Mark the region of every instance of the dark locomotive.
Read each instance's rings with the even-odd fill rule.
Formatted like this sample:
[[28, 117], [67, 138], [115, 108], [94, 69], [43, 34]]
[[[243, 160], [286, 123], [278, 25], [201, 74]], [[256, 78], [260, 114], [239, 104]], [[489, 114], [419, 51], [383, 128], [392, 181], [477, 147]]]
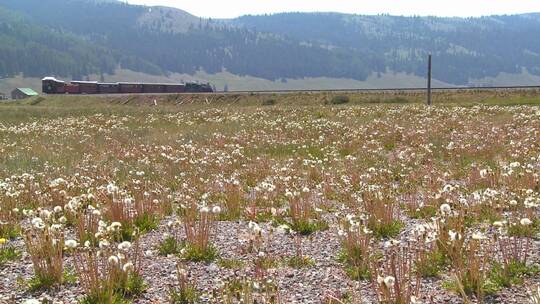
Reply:
[[213, 92], [212, 87], [208, 84], [197, 83], [193, 82], [173, 84], [139, 83], [103, 83], [91, 81], [75, 81], [67, 82], [59, 80], [53, 77], [45, 77], [42, 81], [42, 92], [48, 94], [131, 94], [154, 93], [209, 93]]

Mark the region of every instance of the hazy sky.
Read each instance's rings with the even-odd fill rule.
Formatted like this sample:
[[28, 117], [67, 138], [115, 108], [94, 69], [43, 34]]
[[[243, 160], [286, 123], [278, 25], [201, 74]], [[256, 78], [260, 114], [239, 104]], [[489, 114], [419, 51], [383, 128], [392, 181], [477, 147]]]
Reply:
[[388, 13], [394, 15], [417, 15], [458, 16], [464, 17], [497, 14], [510, 14], [532, 12], [540, 12], [540, 0], [415, 0], [127, 0], [127, 2], [137, 4], [170, 6], [180, 8], [200, 17], [227, 18], [248, 14], [256, 14], [299, 11], [306, 12], [338, 12], [362, 14], [373, 14]]

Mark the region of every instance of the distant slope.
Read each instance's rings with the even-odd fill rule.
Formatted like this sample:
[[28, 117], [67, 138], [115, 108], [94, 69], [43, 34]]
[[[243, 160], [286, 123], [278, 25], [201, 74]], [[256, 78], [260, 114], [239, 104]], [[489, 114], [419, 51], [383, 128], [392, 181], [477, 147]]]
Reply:
[[139, 26], [148, 28], [157, 31], [179, 33], [186, 33], [195, 25], [202, 23], [207, 23], [207, 21], [192, 15], [182, 10], [174, 8], [164, 7], [151, 7], [144, 11], [139, 17], [137, 21]]
[[152, 74], [164, 74], [172, 72], [191, 74], [201, 71], [213, 74], [226, 70], [234, 74], [255, 76], [267, 79], [314, 77], [324, 76], [365, 80], [370, 74], [370, 66], [378, 62], [375, 54], [355, 54], [355, 51], [343, 49], [331, 50], [318, 46], [305, 45], [296, 40], [269, 33], [262, 33], [241, 28], [221, 25], [208, 21], [191, 24], [187, 30], [177, 28], [179, 22], [167, 23], [168, 19], [176, 20], [181, 17], [167, 17], [168, 14], [186, 14], [180, 11], [159, 9], [154, 21], [148, 20], [148, 13], [156, 8], [128, 5], [120, 3], [98, 3], [80, 0], [76, 1], [49, 0], [45, 3], [40, 0], [4, 0], [1, 5], [11, 10], [26, 14], [33, 20], [54, 31], [70, 32], [107, 49], [115, 54], [119, 54], [117, 61], [121, 67]]
[[254, 89], [269, 88], [318, 86], [336, 88], [345, 85], [374, 85], [386, 87], [422, 82], [426, 74], [426, 56], [430, 53], [434, 54], [434, 76], [442, 83], [455, 85], [490, 84], [504, 78], [516, 83], [535, 82], [540, 75], [540, 14], [532, 14], [478, 18], [457, 18], [366, 16], [329, 13], [296, 13], [261, 16], [246, 16], [230, 20], [205, 20], [175, 8], [135, 6], [112, 0], [1, 0], [0, 5], [0, 78], [12, 79], [17, 75], [39, 78], [45, 75], [53, 75], [64, 78], [108, 77], [127, 70], [157, 78], [175, 79], [177, 75], [189, 75], [215, 81], [217, 86], [244, 81], [251, 84]]
[[500, 73], [520, 73], [524, 67], [532, 74], [540, 76], [540, 14], [530, 14], [510, 16], [496, 16], [477, 18], [400, 17], [383, 15], [377, 16], [368, 16], [327, 13], [308, 14], [302, 13], [287, 13], [263, 16], [246, 16], [231, 20], [232, 24], [287, 36], [293, 38], [334, 47], [353, 48], [361, 51], [370, 50], [380, 55], [388, 68], [394, 71], [424, 75], [426, 57], [430, 52], [435, 56], [434, 67], [440, 80], [457, 84], [468, 84], [470, 80], [487, 77], [495, 77]]

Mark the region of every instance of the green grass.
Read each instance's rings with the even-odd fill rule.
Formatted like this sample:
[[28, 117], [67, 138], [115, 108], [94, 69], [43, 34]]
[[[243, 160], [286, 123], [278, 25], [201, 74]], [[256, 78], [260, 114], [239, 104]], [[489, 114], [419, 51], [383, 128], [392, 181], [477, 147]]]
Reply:
[[193, 304], [198, 303], [199, 298], [199, 294], [197, 290], [193, 287], [191, 286], [187, 286], [187, 287], [183, 289], [177, 288], [173, 288], [169, 289], [169, 303], [174, 304]]
[[159, 224], [159, 220], [157, 216], [146, 213], [142, 214], [144, 215], [139, 215], [134, 219], [133, 223], [128, 222], [122, 223], [122, 226], [120, 234], [123, 241], [132, 241], [135, 235], [141, 235], [146, 233], [157, 228]]
[[34, 275], [34, 276], [29, 279], [29, 280], [25, 282], [27, 287], [28, 291], [33, 292], [41, 290], [48, 290], [58, 285], [58, 283], [54, 278], [47, 276], [42, 276]]
[[529, 266], [524, 263], [512, 261], [506, 267], [499, 263], [494, 263], [489, 276], [490, 280], [494, 282], [499, 288], [507, 287], [511, 287], [513, 285], [522, 285], [524, 281], [524, 276], [536, 275], [540, 273], [540, 267], [536, 266]]
[[0, 267], [9, 261], [13, 261], [19, 259], [21, 255], [19, 251], [17, 251], [14, 247], [8, 246], [2, 246], [4, 247], [0, 247]]
[[123, 282], [122, 286], [118, 286], [117, 292], [123, 296], [124, 298], [128, 297], [129, 298], [133, 298], [138, 296], [142, 294], [146, 290], [147, 286], [142, 276], [138, 274], [134, 273], [130, 273], [127, 278], [127, 282]]
[[404, 223], [395, 219], [392, 223], [388, 224], [380, 223], [375, 221], [371, 221], [367, 227], [373, 232], [373, 234], [376, 238], [381, 239], [394, 238], [398, 236], [402, 229], [404, 225]]
[[433, 277], [437, 277], [440, 273], [448, 264], [448, 260], [446, 256], [441, 252], [437, 250], [433, 250], [435, 251], [426, 252], [426, 257], [422, 260], [417, 262], [415, 266], [416, 266], [416, 270], [422, 277], [426, 278]]
[[242, 260], [234, 259], [219, 259], [217, 263], [220, 267], [228, 269], [240, 269], [244, 267], [244, 262], [240, 261]]
[[317, 231], [321, 231], [326, 230], [329, 228], [328, 223], [322, 220], [314, 220], [311, 219], [307, 220], [302, 220], [294, 221], [288, 225], [290, 228], [300, 234], [306, 236], [308, 236], [312, 234]]
[[160, 255], [165, 256], [170, 255], [179, 254], [184, 245], [183, 243], [178, 241], [175, 237], [171, 236], [169, 236], [158, 245], [157, 248]]
[[516, 223], [515, 225], [510, 225], [508, 228], [508, 235], [514, 237], [520, 237], [535, 238], [540, 232], [540, 220], [536, 219], [535, 218], [532, 225], [526, 226], [521, 225], [520, 223]]
[[338, 253], [337, 260], [345, 265], [345, 270], [347, 274], [351, 279], [356, 281], [369, 280], [371, 277], [371, 273], [369, 267], [369, 261], [364, 261], [364, 256], [362, 251], [358, 246], [350, 253], [343, 249]]
[[410, 209], [407, 209], [407, 215], [412, 218], [417, 219], [429, 219], [435, 216], [438, 210], [438, 208], [434, 206], [431, 206], [427, 205], [420, 208], [414, 210]]
[[127, 299], [123, 298], [122, 296], [118, 294], [113, 294], [110, 298], [107, 294], [104, 294], [100, 295], [86, 295], [83, 299], [79, 301], [79, 304], [128, 304], [132, 302]]
[[12, 240], [20, 236], [20, 229], [18, 225], [13, 225], [7, 224], [9, 225], [2, 225], [0, 231], [0, 238], [5, 238], [9, 240]]
[[182, 256], [182, 258], [188, 261], [195, 262], [199, 262], [210, 263], [218, 257], [219, 253], [217, 249], [213, 245], [209, 245], [203, 250], [188, 244], [185, 248], [185, 252]]
[[286, 257], [285, 260], [286, 265], [292, 268], [299, 269], [311, 267], [316, 264], [315, 263], [311, 258], [303, 256], [302, 257], [296, 256], [292, 256], [290, 257]]

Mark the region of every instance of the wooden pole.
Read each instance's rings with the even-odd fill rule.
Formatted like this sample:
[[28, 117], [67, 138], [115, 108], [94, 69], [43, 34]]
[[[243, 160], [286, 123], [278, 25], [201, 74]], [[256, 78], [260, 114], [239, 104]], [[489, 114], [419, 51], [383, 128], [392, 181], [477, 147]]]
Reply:
[[432, 56], [433, 55], [429, 54], [428, 61], [428, 66], [427, 93], [427, 105], [430, 106], [432, 105], [432, 90], [431, 86], [432, 76]]

